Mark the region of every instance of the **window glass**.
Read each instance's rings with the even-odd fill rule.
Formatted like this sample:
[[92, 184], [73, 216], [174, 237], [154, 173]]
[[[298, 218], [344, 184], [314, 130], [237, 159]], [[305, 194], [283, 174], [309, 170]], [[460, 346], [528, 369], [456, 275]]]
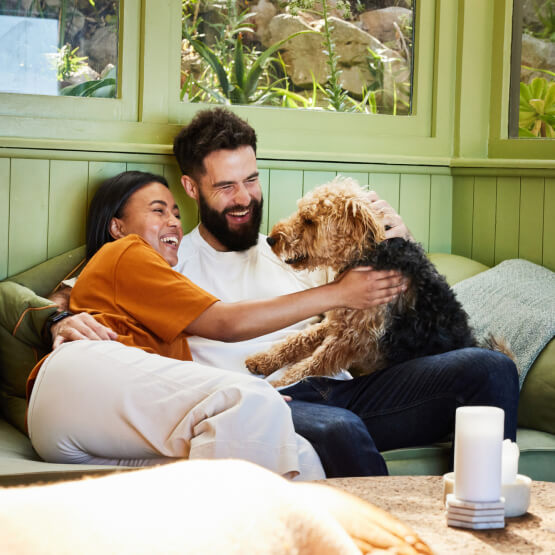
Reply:
[[238, 0], [207, 1], [199, 0], [182, 0], [181, 97], [183, 101], [228, 104], [257, 105], [352, 112], [406, 115], [411, 113], [413, 52], [414, 0], [260, 0], [256, 1]]
[[0, 0], [0, 92], [51, 95], [88, 96], [115, 98], [117, 94], [118, 22], [119, 0]]
[[515, 0], [513, 8], [513, 36], [511, 70], [511, 96], [509, 120], [509, 136], [524, 138], [555, 138], [555, 0]]

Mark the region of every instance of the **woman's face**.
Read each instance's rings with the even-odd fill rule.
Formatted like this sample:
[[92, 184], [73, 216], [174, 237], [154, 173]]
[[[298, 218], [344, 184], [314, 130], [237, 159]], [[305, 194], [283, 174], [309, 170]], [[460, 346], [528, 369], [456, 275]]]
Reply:
[[116, 239], [132, 234], [136, 234], [140, 236], [146, 241], [172, 266], [177, 265], [177, 253], [183, 234], [179, 217], [179, 210], [171, 193], [168, 188], [157, 182], [153, 182], [141, 188], [131, 195], [124, 207], [122, 217], [112, 219], [110, 225], [110, 234]]

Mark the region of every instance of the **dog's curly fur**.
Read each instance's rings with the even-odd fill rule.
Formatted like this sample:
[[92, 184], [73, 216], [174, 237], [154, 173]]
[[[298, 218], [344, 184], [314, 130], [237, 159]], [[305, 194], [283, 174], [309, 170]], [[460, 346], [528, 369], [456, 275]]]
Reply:
[[[468, 324], [468, 317], [444, 278], [437, 271], [419, 244], [400, 238], [386, 239], [380, 215], [375, 213], [367, 193], [353, 179], [337, 178], [330, 183], [314, 189], [298, 201], [298, 212], [275, 225], [269, 237], [273, 252], [296, 269], [329, 268], [339, 274], [355, 266], [369, 265], [378, 270], [396, 269], [409, 279], [409, 289], [391, 303], [366, 310], [337, 309], [327, 312], [323, 321], [307, 328], [266, 352], [246, 358], [246, 366], [252, 372], [267, 375], [284, 366], [290, 365], [281, 379], [273, 384], [277, 387], [292, 383], [308, 376], [334, 375], [344, 368], [359, 374], [367, 374], [410, 359], [478, 345]], [[493, 340], [488, 347], [508, 352], [506, 348]]]

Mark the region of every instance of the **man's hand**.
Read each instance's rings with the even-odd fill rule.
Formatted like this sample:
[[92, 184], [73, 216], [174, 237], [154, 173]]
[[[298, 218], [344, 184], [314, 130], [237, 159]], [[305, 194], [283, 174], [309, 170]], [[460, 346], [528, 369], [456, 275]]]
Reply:
[[51, 327], [51, 333], [53, 341], [52, 348], [55, 349], [65, 342], [84, 339], [93, 340], [116, 340], [119, 335], [109, 328], [104, 326], [98, 322], [90, 315], [86, 313], [80, 313], [75, 315], [65, 318]]
[[365, 266], [361, 266], [348, 271], [341, 275], [335, 282], [342, 288], [341, 305], [353, 309], [366, 309], [388, 303], [393, 300], [408, 287], [408, 281], [399, 272], [392, 270], [374, 270], [370, 267]]
[[383, 216], [383, 220], [382, 221], [386, 229], [385, 235], [387, 239], [397, 237], [414, 241], [414, 238], [400, 216], [391, 206], [388, 202], [380, 198], [375, 191], [369, 191], [369, 196], [374, 210]]

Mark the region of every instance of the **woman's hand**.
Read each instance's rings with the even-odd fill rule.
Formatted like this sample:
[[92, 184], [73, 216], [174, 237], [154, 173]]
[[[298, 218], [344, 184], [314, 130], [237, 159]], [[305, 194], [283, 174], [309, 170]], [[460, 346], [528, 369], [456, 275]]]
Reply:
[[355, 268], [341, 275], [332, 285], [337, 287], [340, 305], [351, 309], [366, 309], [390, 302], [407, 289], [409, 283], [400, 273], [392, 270], [375, 270], [367, 266]]

